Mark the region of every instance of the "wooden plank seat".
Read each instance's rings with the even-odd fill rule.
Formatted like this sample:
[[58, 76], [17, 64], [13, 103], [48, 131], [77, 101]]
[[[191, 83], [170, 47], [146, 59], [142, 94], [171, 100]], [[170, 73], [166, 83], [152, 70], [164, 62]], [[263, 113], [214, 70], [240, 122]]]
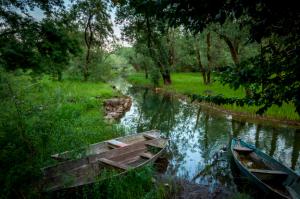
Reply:
[[157, 139], [158, 137], [152, 134], [144, 133], [143, 136], [148, 139]]
[[154, 155], [148, 152], [146, 153], [142, 153], [140, 156], [147, 159], [150, 159], [154, 157]]
[[239, 146], [232, 148], [236, 151], [241, 152], [250, 152], [248, 153], [253, 152], [253, 150], [249, 148], [240, 146]]
[[158, 148], [163, 149], [161, 148], [165, 148], [163, 146], [153, 143], [146, 143], [146, 145]]
[[274, 175], [288, 175], [287, 173], [279, 170], [273, 170], [257, 169], [249, 169], [250, 172], [255, 173], [267, 174]]
[[113, 140], [115, 139], [111, 140], [108, 140], [107, 142], [111, 147], [118, 148], [128, 146], [128, 144], [121, 142], [117, 140]]
[[131, 167], [125, 164], [119, 163], [115, 161], [110, 160], [105, 158], [100, 158], [99, 161], [105, 164], [119, 169], [126, 170], [130, 169]]

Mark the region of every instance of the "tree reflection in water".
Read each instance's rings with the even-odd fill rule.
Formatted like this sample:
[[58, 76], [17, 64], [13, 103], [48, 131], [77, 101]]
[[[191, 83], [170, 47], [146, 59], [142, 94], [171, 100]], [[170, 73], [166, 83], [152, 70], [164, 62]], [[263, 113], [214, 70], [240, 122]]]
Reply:
[[213, 190], [217, 185], [222, 185], [235, 190], [235, 184], [231, 174], [230, 163], [226, 157], [225, 153], [220, 153], [220, 149], [228, 145], [230, 138], [238, 136], [253, 144], [282, 162], [299, 172], [300, 168], [299, 152], [300, 150], [300, 131], [294, 129], [251, 123], [234, 119], [225, 115], [217, 113], [208, 108], [181, 100], [171, 95], [156, 94], [152, 90], [144, 89], [132, 88], [126, 94], [133, 98], [133, 104], [131, 109], [121, 120], [121, 124], [127, 128], [128, 133], [140, 132], [152, 129], [158, 129], [170, 139], [166, 156], [169, 160], [169, 164], [167, 168], [166, 174], [181, 177], [202, 184], [210, 185]]

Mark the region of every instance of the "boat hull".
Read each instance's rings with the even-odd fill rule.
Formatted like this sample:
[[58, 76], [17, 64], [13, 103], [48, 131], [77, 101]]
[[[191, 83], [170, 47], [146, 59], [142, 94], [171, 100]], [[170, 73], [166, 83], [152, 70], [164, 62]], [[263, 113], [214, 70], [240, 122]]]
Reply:
[[[295, 172], [288, 168], [283, 165], [271, 157], [262, 152], [255, 147], [238, 139], [232, 139], [230, 149], [235, 163], [242, 174], [247, 177], [252, 184], [254, 184], [267, 194], [273, 196], [277, 198], [299, 198], [297, 191], [293, 191], [295, 195], [291, 195], [289, 191], [287, 191], [286, 187], [294, 187], [299, 177]], [[250, 164], [254, 162], [257, 162], [257, 164]], [[247, 160], [251, 158], [252, 162]], [[263, 171], [263, 173], [260, 172]], [[280, 189], [277, 188], [280, 187]]]
[[[70, 160], [48, 167], [42, 169], [44, 174], [44, 179], [42, 184], [44, 191], [51, 192], [61, 190], [71, 190], [92, 185], [94, 183], [99, 181], [99, 177], [104, 181], [102, 174], [106, 171], [113, 171], [113, 174], [108, 177], [110, 178], [119, 176], [125, 174], [131, 170], [140, 168], [148, 164], [155, 162], [160, 155], [165, 151], [168, 141], [167, 139], [159, 137], [152, 137], [146, 134], [147, 140], [128, 145], [124, 145], [121, 147], [115, 148], [99, 154], [93, 154], [81, 159]], [[113, 142], [117, 144], [121, 142]]]

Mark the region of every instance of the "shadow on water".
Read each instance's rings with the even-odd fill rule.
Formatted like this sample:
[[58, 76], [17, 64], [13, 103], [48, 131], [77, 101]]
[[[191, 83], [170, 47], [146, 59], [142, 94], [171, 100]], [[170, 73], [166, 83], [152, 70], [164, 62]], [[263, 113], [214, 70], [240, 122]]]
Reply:
[[133, 133], [140, 132], [152, 129], [158, 129], [170, 139], [167, 155], [169, 165], [166, 169], [166, 174], [169, 175], [183, 178], [196, 183], [209, 186], [212, 191], [219, 186], [225, 187], [229, 190], [233, 191], [237, 190], [251, 192], [254, 196], [255, 191], [251, 190], [236, 168], [234, 168], [229, 160], [225, 149], [229, 142], [230, 138], [240, 136], [246, 141], [252, 143], [263, 151], [272, 156], [284, 164], [300, 173], [300, 161], [299, 157], [300, 149], [300, 130], [286, 127], [277, 127], [269, 125], [251, 123], [246, 121], [239, 121], [233, 118], [229, 115], [219, 114], [209, 109], [198, 104], [193, 104], [175, 97], [169, 94], [158, 94], [149, 89], [130, 87], [125, 94], [131, 96], [133, 100], [132, 106], [129, 112], [127, 112], [120, 122], [126, 129], [126, 133]]

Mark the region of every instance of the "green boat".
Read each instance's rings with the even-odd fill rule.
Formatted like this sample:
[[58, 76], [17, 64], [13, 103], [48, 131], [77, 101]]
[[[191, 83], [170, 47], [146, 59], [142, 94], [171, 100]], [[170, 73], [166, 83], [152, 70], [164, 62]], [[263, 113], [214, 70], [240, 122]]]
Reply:
[[300, 176], [295, 173], [294, 171], [280, 163], [278, 161], [264, 153], [252, 145], [245, 142], [238, 138], [233, 138], [231, 142], [231, 152], [233, 156], [235, 162], [240, 171], [244, 175], [253, 183], [257, 185], [260, 189], [266, 193], [278, 198], [296, 199], [300, 199]]

